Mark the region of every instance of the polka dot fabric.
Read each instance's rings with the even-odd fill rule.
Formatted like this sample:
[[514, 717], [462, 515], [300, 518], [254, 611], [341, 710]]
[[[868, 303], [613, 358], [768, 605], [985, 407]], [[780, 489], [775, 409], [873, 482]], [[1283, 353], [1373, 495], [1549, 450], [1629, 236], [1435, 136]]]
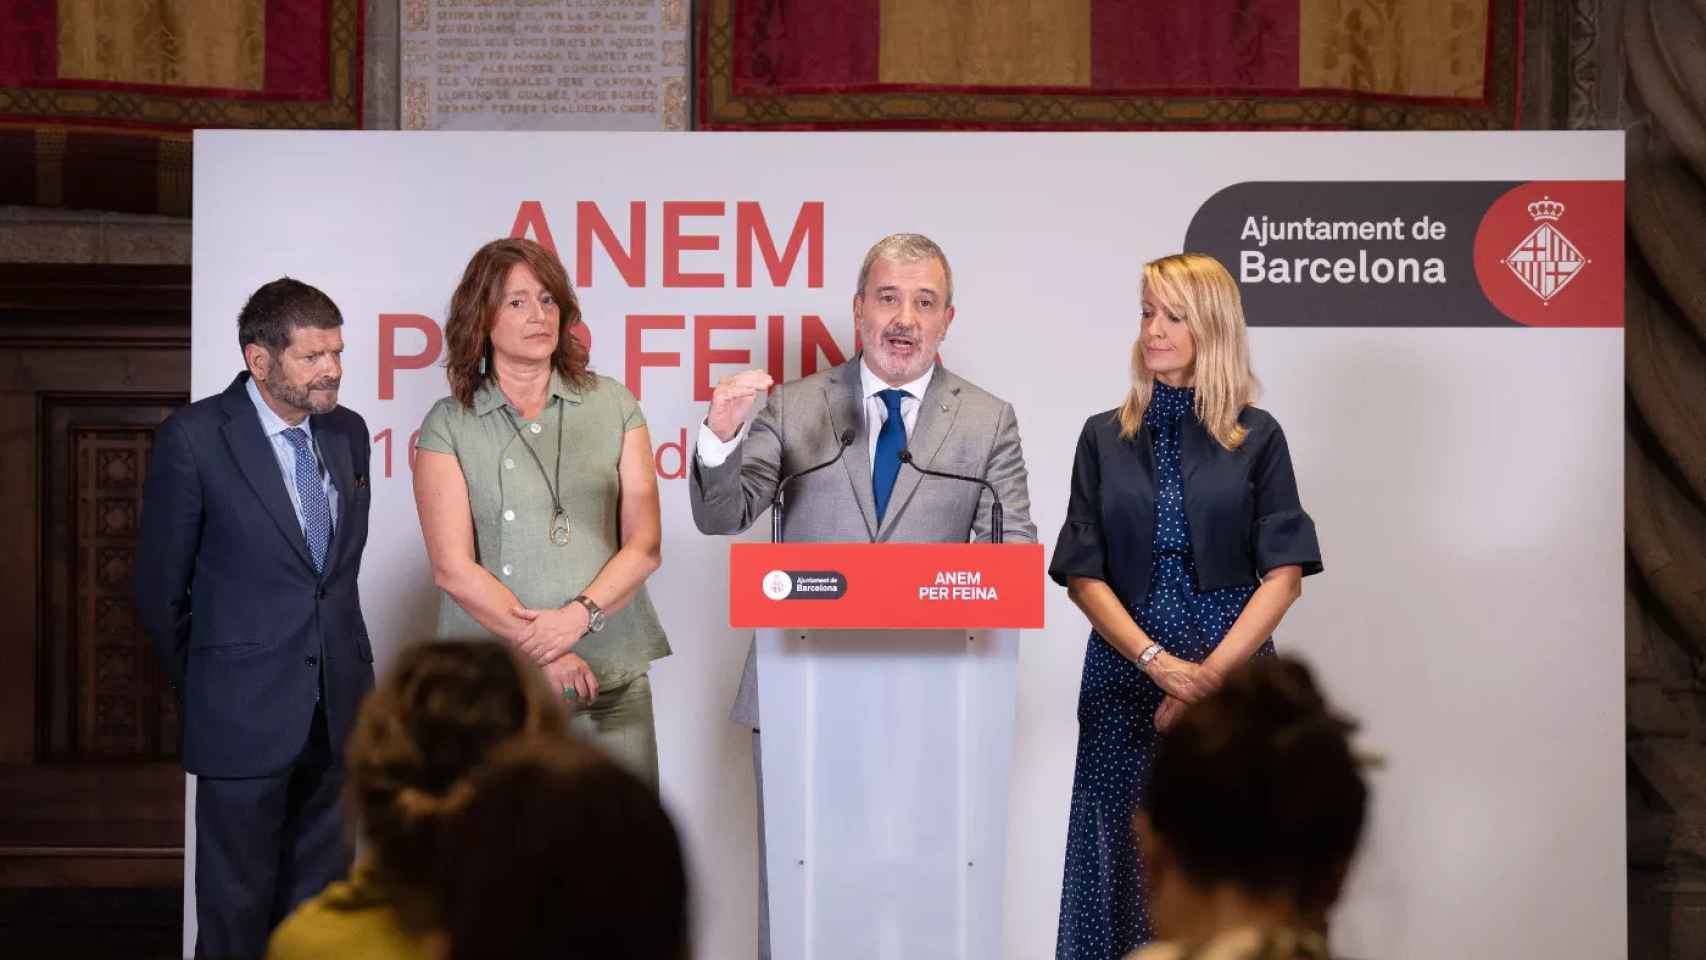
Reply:
[[[1131, 826], [1158, 737], [1152, 722], [1165, 693], [1137, 667], [1092, 631], [1084, 666], [1078, 711], [1080, 732], [1071, 805], [1057, 947], [1058, 960], [1116, 960], [1151, 939], [1150, 923], [1142, 879], [1143, 867]], [[1197, 662], [1204, 660], [1226, 634], [1255, 590], [1251, 585], [1199, 593], [1184, 502], [1179, 436], [1181, 418], [1193, 415], [1194, 391], [1158, 384], [1144, 419], [1155, 453], [1156, 524], [1153, 532], [1154, 564], [1148, 593], [1141, 604], [1128, 606], [1139, 626], [1171, 655]], [[1137, 531], [1107, 531], [1107, 536], [1143, 535]], [[1270, 642], [1257, 655], [1274, 652]]]

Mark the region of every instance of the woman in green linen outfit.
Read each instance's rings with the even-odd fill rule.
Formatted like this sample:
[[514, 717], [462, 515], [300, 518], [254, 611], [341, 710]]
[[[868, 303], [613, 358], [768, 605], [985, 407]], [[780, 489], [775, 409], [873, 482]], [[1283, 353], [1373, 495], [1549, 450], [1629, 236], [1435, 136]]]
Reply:
[[575, 707], [571, 724], [656, 788], [658, 764], [648, 665], [670, 651], [644, 583], [661, 562], [661, 525], [649, 435], [637, 402], [623, 384], [587, 371], [587, 349], [571, 332], [581, 321], [578, 304], [559, 258], [539, 244], [519, 238], [486, 243], [471, 259], [451, 300], [446, 332], [450, 393], [429, 410], [419, 433], [414, 474], [417, 508], [440, 599], [436, 633], [442, 639], [500, 638], [532, 660]]

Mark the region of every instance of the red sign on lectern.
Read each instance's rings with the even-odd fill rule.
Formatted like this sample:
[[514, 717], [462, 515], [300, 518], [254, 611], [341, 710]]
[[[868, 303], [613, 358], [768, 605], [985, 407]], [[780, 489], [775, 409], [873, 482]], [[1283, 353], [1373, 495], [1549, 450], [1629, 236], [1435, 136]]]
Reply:
[[1042, 628], [1043, 622], [1044, 564], [1041, 544], [836, 543], [794, 544], [741, 543], [730, 547], [730, 626], [738, 628], [782, 627], [860, 629]]

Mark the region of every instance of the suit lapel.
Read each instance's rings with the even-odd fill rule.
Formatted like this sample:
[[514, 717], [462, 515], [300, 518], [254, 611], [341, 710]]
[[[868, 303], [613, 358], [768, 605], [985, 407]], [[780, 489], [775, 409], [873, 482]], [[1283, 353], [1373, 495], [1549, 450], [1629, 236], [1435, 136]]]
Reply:
[[866, 527], [868, 537], [875, 540], [877, 527], [869, 450], [869, 441], [861, 385], [860, 366], [863, 357], [856, 353], [851, 361], [841, 366], [825, 385], [825, 400], [837, 438], [850, 427], [854, 430], [854, 442], [841, 459]]
[[338, 513], [335, 519], [332, 539], [323, 571], [326, 576], [330, 574], [337, 558], [341, 553], [340, 544], [347, 539], [344, 535], [354, 492], [353, 466], [348, 446], [329, 424], [326, 416], [312, 416], [312, 428], [317, 447], [338, 493]]
[[[949, 383], [951, 375], [939, 365], [928, 383], [922, 399], [912, 434], [908, 436], [907, 447], [916, 463], [925, 467], [932, 467], [936, 456], [951, 430], [958, 411], [959, 399], [958, 385]], [[903, 463], [877, 536], [879, 542], [885, 540], [892, 532], [907, 504], [924, 476]]]
[[241, 375], [224, 394], [226, 421], [221, 429], [234, 460], [263, 507], [304, 562], [312, 570], [311, 556], [284, 483], [279, 464], [269, 440], [263, 432], [259, 418], [245, 387], [245, 375]]

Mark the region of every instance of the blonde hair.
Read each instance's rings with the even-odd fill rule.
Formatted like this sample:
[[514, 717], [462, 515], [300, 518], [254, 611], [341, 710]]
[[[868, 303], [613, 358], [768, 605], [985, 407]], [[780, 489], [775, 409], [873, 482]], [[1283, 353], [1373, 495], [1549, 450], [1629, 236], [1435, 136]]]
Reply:
[[[1245, 322], [1239, 288], [1219, 261], [1203, 254], [1181, 253], [1151, 261], [1143, 267], [1143, 285], [1163, 310], [1184, 322], [1194, 342], [1193, 380], [1195, 389], [1194, 413], [1215, 440], [1227, 450], [1235, 450], [1249, 432], [1237, 421], [1242, 410], [1253, 403], [1258, 384], [1250, 368]], [[1154, 391], [1154, 374], [1146, 366], [1141, 330], [1131, 354], [1132, 386], [1118, 414], [1123, 440], [1137, 435]]]

